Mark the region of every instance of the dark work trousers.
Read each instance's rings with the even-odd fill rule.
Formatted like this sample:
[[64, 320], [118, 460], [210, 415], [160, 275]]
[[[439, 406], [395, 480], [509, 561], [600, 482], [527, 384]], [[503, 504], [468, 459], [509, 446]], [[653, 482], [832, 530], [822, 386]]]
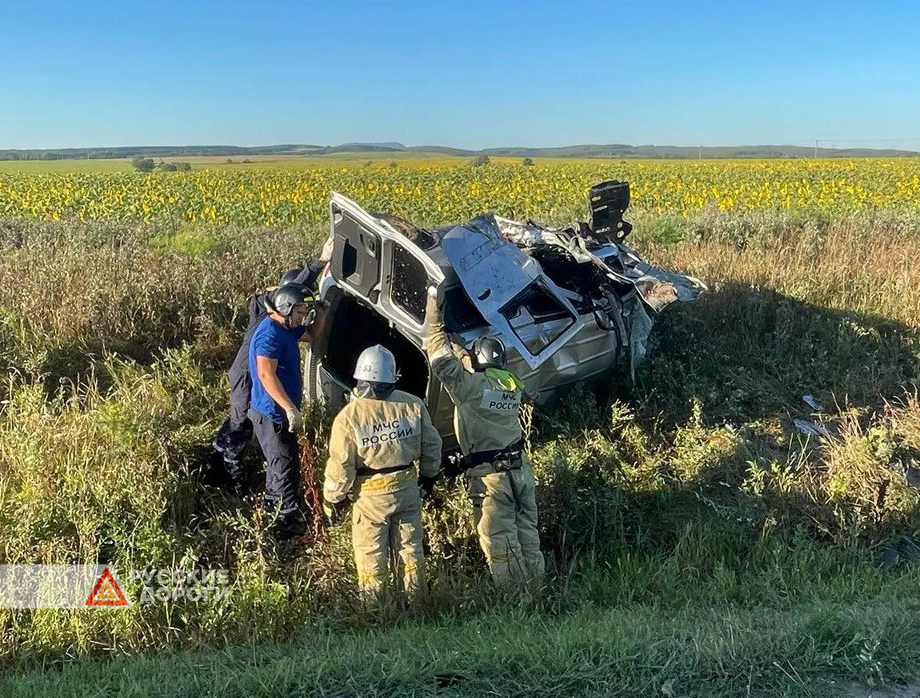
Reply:
[[253, 426], [248, 414], [250, 404], [252, 383], [248, 365], [248, 344], [243, 344], [229, 372], [230, 386], [230, 410], [229, 417], [221, 426], [213, 442], [213, 450], [221, 454], [226, 473], [233, 481], [238, 483], [245, 480], [241, 460], [243, 452], [253, 436]]
[[268, 293], [262, 293], [249, 298], [249, 322], [240, 347], [228, 373], [230, 388], [230, 410], [229, 417], [221, 426], [212, 444], [212, 450], [221, 455], [226, 473], [235, 484], [240, 485], [245, 479], [241, 462], [242, 454], [253, 437], [253, 427], [248, 415], [250, 405], [252, 382], [249, 370], [249, 347], [256, 328], [267, 315], [265, 303]]
[[248, 415], [252, 423], [255, 435], [261, 447], [266, 463], [265, 505], [268, 510], [276, 509], [281, 516], [288, 515], [303, 509], [302, 504], [299, 451], [296, 434], [289, 432], [287, 422], [275, 422], [250, 407]]

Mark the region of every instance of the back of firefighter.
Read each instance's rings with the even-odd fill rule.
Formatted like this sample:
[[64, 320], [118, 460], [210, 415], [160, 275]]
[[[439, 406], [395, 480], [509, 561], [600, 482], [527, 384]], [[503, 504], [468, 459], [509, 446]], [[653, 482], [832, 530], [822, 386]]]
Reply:
[[352, 501], [352, 537], [359, 586], [364, 593], [377, 593], [389, 582], [388, 567], [392, 558], [398, 587], [410, 592], [418, 591], [424, 583], [424, 564], [420, 485], [429, 493], [440, 469], [442, 441], [422, 400], [406, 392], [394, 390], [398, 375], [393, 354], [382, 346], [377, 345], [364, 350], [358, 359], [354, 376], [357, 381], [351, 400], [338, 414], [333, 423], [323, 493], [325, 514], [335, 522], [349, 497]]
[[496, 337], [485, 337], [475, 341], [471, 355], [473, 372], [468, 371], [453, 351], [444, 329], [436, 289], [430, 288], [426, 315], [426, 350], [432, 370], [444, 386], [455, 405], [454, 426], [463, 457], [462, 463], [473, 508], [473, 515], [480, 543], [494, 581], [500, 585], [520, 584], [541, 577], [544, 571], [544, 560], [540, 547], [533, 471], [523, 450], [520, 414], [523, 386], [515, 375], [504, 369], [505, 347]]

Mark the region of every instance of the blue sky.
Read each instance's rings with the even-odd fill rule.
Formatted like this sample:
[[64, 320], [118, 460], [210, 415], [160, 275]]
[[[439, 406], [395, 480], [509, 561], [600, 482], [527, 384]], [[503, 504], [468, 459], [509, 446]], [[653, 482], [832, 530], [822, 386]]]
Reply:
[[651, 3], [474, 2], [193, 2], [5, 2], [0, 10], [0, 149], [136, 145], [316, 143], [383, 141], [476, 148], [509, 145], [550, 146], [583, 143], [672, 144], [683, 145], [798, 144], [894, 146], [920, 150], [920, 2], [665, 2]]

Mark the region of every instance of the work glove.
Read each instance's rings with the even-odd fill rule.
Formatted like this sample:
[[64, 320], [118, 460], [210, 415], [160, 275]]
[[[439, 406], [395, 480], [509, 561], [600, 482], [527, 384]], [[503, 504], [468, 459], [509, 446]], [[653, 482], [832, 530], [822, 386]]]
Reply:
[[313, 325], [317, 317], [317, 309], [313, 306], [305, 315], [301, 323], [301, 327], [308, 328]]
[[421, 496], [423, 500], [429, 500], [433, 495], [435, 485], [439, 478], [439, 475], [429, 476], [419, 475], [419, 485], [421, 492]]
[[341, 501], [335, 503], [323, 502], [323, 511], [330, 525], [335, 525], [343, 519], [349, 502], [346, 498]]
[[425, 320], [425, 325], [428, 332], [433, 332], [442, 322], [442, 313], [439, 304], [439, 297], [440, 291], [438, 286], [430, 285], [427, 290], [427, 296]]
[[285, 411], [288, 422], [288, 428], [289, 432], [294, 433], [303, 427], [303, 420], [301, 412], [294, 405]]

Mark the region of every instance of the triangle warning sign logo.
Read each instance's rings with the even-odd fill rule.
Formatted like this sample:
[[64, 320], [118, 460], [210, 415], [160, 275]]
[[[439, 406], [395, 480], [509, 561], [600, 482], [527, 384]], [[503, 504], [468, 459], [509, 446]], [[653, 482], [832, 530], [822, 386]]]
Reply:
[[124, 607], [130, 605], [108, 567], [106, 567], [100, 575], [95, 584], [85, 604], [88, 607], [92, 606], [107, 607]]

